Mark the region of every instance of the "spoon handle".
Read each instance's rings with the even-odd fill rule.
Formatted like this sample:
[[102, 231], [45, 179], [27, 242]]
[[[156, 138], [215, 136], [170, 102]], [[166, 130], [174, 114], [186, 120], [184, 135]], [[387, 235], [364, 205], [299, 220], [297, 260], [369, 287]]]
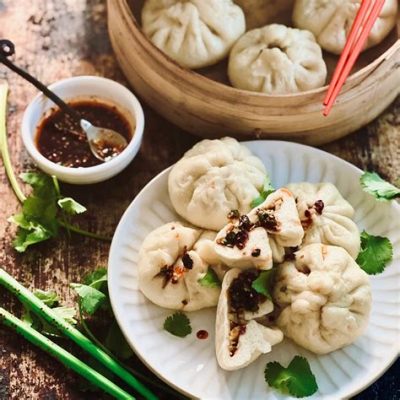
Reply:
[[50, 99], [66, 113], [79, 122], [82, 118], [74, 109], [69, 106], [59, 97], [55, 93], [50, 90], [42, 83], [25, 71], [17, 66], [7, 58], [15, 53], [15, 48], [14, 44], [10, 41], [3, 38], [0, 42], [0, 63], [2, 63], [10, 69], [32, 84], [43, 93]]

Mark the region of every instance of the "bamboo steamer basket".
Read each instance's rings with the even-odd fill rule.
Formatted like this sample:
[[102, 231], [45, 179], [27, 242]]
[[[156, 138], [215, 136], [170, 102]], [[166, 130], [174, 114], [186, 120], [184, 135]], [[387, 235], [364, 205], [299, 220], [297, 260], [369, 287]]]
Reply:
[[[400, 53], [399, 24], [381, 44], [363, 53], [342, 91], [329, 117], [322, 116], [322, 103], [327, 87], [292, 95], [271, 96], [237, 89], [229, 86], [226, 60], [214, 66], [195, 71], [182, 68], [153, 45], [141, 31], [140, 18], [143, 0], [108, 0], [108, 25], [110, 38], [117, 59], [124, 73], [136, 92], [156, 111], [185, 130], [202, 137], [217, 138], [227, 135], [249, 140], [256, 138], [272, 139], [277, 138], [318, 145], [332, 141], [353, 132], [376, 118], [400, 93]], [[235, 0], [245, 11], [248, 30], [274, 22], [290, 25], [294, 0]], [[332, 74], [338, 58], [325, 52], [324, 58], [328, 66], [328, 81]]]

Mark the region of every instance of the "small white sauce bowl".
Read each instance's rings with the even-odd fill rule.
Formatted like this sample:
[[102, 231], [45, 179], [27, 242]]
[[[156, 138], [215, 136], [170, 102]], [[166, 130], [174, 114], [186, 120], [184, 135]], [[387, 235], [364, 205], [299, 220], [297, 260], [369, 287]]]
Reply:
[[61, 181], [73, 184], [91, 184], [107, 180], [122, 171], [131, 162], [138, 152], [142, 141], [144, 126], [144, 115], [143, 110], [138, 100], [127, 88], [116, 82], [105, 78], [94, 76], [80, 76], [61, 80], [48, 87], [65, 101], [95, 99], [110, 105], [115, 105], [119, 111], [123, 114], [134, 129], [132, 138], [127, 147], [123, 152], [110, 161], [91, 167], [72, 168], [59, 165], [45, 158], [36, 147], [36, 140], [37, 128], [41, 121], [49, 112], [52, 108], [57, 107], [53, 102], [41, 93], [36, 96], [26, 109], [23, 118], [21, 131], [23, 142], [28, 152], [40, 169], [50, 175], [54, 175]]

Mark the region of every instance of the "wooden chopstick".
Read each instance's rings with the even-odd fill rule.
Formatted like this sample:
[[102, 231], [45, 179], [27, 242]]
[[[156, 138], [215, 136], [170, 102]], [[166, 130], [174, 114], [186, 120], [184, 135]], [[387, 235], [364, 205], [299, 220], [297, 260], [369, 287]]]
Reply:
[[[324, 102], [325, 108], [323, 112], [324, 116], [328, 116], [339, 93], [342, 88], [366, 42], [371, 31], [384, 6], [385, 0], [376, 0], [371, 7], [368, 6], [369, 0], [363, 0], [363, 13], [361, 15], [361, 6], [356, 19], [359, 26], [358, 30], [354, 29], [354, 33], [351, 39], [347, 41], [351, 44], [346, 43], [348, 54], [348, 59], [344, 58], [341, 67], [336, 74], [336, 81], [331, 83], [333, 89], [329, 88], [328, 94], [330, 95], [328, 100], [328, 95]], [[366, 13], [370, 9], [370, 13]], [[361, 26], [361, 33], [359, 31]], [[367, 6], [364, 5], [367, 2]], [[355, 26], [356, 21], [354, 23]]]

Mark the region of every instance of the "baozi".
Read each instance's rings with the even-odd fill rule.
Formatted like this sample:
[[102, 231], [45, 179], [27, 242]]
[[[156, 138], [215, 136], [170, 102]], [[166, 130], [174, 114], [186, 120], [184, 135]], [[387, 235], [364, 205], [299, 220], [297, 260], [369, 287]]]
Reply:
[[259, 318], [265, 317], [272, 313], [274, 307], [272, 302], [256, 292], [251, 286], [253, 281], [260, 275], [258, 270], [249, 270], [231, 269], [226, 274], [223, 281], [220, 298], [218, 302], [216, 322], [216, 354], [219, 365], [222, 369], [230, 371], [245, 367], [263, 354], [270, 352], [272, 347], [283, 340], [283, 333], [275, 327], [266, 326], [258, 322]]
[[266, 170], [261, 160], [256, 157], [244, 146], [232, 138], [225, 138], [218, 140], [205, 140], [198, 143], [190, 150], [173, 167], [169, 176], [168, 184], [170, 199], [177, 213], [194, 225], [210, 230], [219, 231], [227, 222], [227, 215], [232, 210], [238, 210], [242, 215], [250, 211], [250, 205], [253, 199], [257, 197], [262, 189], [266, 174]]
[[[296, 0], [293, 15], [293, 21], [296, 27], [308, 30], [312, 32], [323, 49], [335, 54], [340, 54], [344, 48], [349, 33], [362, 0]], [[386, 0], [383, 8], [379, 17], [374, 25], [370, 34], [365, 48], [371, 47], [381, 42], [396, 25], [398, 5], [398, 0]]]
[[[213, 306], [217, 304], [220, 291], [219, 288], [211, 288], [202, 286], [198, 281], [205, 276], [211, 266], [209, 262], [217, 258], [212, 253], [212, 245], [215, 233], [185, 226], [178, 222], [173, 222], [164, 225], [151, 232], [145, 239], [139, 252], [138, 271], [139, 288], [150, 301], [164, 308], [191, 311]], [[210, 242], [211, 246], [206, 243]]]
[[276, 322], [284, 334], [303, 347], [317, 354], [325, 354], [343, 347], [351, 343], [364, 332], [368, 322], [371, 306], [371, 289], [368, 275], [361, 269], [345, 250], [339, 247], [320, 244], [313, 244], [305, 247], [295, 254], [295, 261], [282, 263], [277, 269], [276, 279], [273, 294], [274, 300], [282, 310]]
[[360, 250], [360, 233], [356, 224], [352, 219], [354, 215], [354, 209], [342, 196], [336, 187], [330, 183], [320, 183], [316, 184], [308, 183], [288, 184], [288, 189], [292, 192], [295, 197], [298, 211], [305, 233], [302, 244], [320, 243], [343, 247], [355, 260]]
[[192, 68], [199, 68], [215, 64], [226, 56], [234, 43], [245, 31], [245, 17], [241, 8], [234, 4], [232, 0], [146, 0], [142, 12], [142, 25], [144, 32], [157, 47], [183, 67]]
[[239, 39], [231, 50], [228, 68], [228, 75], [233, 86], [241, 89], [266, 93], [272, 95], [280, 95], [301, 92], [321, 87], [325, 84], [327, 73], [327, 68], [322, 56], [322, 52], [312, 33], [308, 31], [290, 28], [280, 24], [273, 24], [248, 32]]
[[[241, 215], [237, 212], [230, 212], [231, 221], [217, 234], [215, 241], [215, 252], [228, 267], [248, 268], [253, 267], [263, 269], [271, 269], [274, 261], [283, 261], [284, 247], [295, 247], [301, 244], [304, 234], [297, 210], [293, 195], [284, 187], [270, 194], [262, 204], [251, 211], [246, 215]], [[273, 251], [270, 244], [273, 243]], [[275, 251], [280, 252], [275, 255]]]

